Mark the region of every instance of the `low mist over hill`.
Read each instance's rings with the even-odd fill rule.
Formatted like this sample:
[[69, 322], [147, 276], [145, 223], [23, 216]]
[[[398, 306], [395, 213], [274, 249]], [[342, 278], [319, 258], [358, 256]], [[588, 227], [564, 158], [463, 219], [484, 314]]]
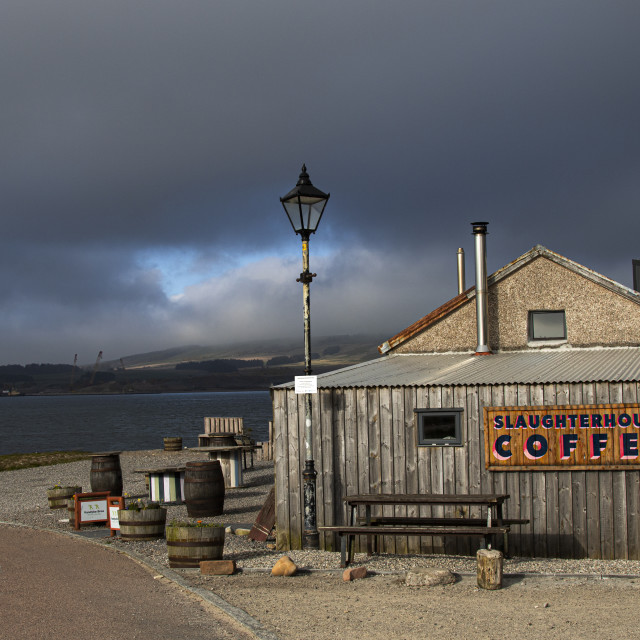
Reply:
[[[295, 376], [304, 374], [304, 348], [302, 340], [297, 339], [239, 343], [223, 346], [209, 346], [193, 345], [99, 361], [92, 365], [77, 366], [40, 364], [0, 366], [0, 384], [4, 397], [13, 394], [99, 393], [144, 393], [266, 389], [291, 380]], [[312, 342], [312, 372], [316, 374], [355, 364], [378, 357], [377, 347], [389, 336], [365, 335], [345, 335], [314, 338]]]
[[[251, 360], [260, 359], [266, 361], [276, 357], [301, 355], [304, 359], [304, 345], [301, 336], [294, 339], [247, 342], [218, 346], [191, 345], [141, 354], [130, 355], [122, 358], [126, 368], [155, 367], [175, 365], [181, 363], [220, 359], [242, 359]], [[374, 358], [379, 355], [377, 348], [388, 336], [356, 335], [341, 335], [343, 336], [313, 337], [312, 348], [314, 364], [351, 364]], [[115, 368], [121, 367], [121, 363], [119, 359], [105, 362], [105, 366]]]

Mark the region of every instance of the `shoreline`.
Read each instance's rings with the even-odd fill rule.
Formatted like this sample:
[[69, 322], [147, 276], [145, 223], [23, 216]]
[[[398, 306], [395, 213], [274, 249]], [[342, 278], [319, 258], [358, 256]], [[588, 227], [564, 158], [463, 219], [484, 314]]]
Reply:
[[90, 391], [86, 392], [80, 391], [72, 391], [66, 392], [58, 391], [49, 393], [45, 392], [25, 393], [9, 396], [0, 396], [9, 398], [28, 397], [58, 397], [81, 396], [121, 396], [142, 395], [168, 395], [172, 394], [177, 395], [215, 393], [245, 393], [260, 392], [269, 393], [271, 388], [239, 388], [231, 389], [219, 388], [196, 390], [183, 390], [169, 391], [165, 390], [159, 391], [133, 391], [129, 392], [117, 391]]

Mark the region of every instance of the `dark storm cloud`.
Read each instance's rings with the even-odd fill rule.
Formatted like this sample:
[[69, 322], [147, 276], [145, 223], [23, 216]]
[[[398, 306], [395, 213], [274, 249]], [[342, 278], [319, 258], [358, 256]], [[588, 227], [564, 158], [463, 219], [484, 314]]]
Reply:
[[[314, 287], [314, 326], [319, 333], [371, 328], [397, 331], [456, 292], [443, 284], [458, 245], [472, 251], [469, 221], [489, 219], [489, 270], [494, 270], [539, 243], [630, 285], [630, 260], [637, 252], [640, 154], [638, 59], [640, 6], [635, 2], [323, 2], [171, 2], [162, 0], [108, 3], [23, 1], [0, 6], [0, 74], [3, 96], [0, 120], [1, 320], [0, 361], [63, 358], [73, 339], [109, 345], [109, 357], [182, 343], [259, 337], [298, 330], [299, 293], [289, 271], [281, 282], [279, 270], [299, 271], [299, 245], [277, 200], [293, 186], [304, 161], [316, 186], [332, 194], [320, 230], [312, 242], [312, 256], [326, 271]], [[167, 289], [162, 254], [188, 254], [203, 278], [176, 300]], [[212, 295], [234, 302], [223, 314]], [[81, 316], [82, 333], [67, 334]], [[261, 326], [245, 319], [258, 312]], [[273, 278], [268, 286], [259, 270]]]

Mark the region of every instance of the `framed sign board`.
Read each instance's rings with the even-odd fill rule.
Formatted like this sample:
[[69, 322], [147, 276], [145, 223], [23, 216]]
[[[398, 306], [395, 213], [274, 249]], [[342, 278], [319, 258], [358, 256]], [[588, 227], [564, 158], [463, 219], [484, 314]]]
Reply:
[[116, 531], [120, 529], [118, 511], [125, 507], [124, 497], [119, 496], [115, 497], [108, 496], [107, 499], [107, 505], [109, 517], [109, 527], [111, 530], [111, 535], [112, 537], [116, 535]]
[[90, 493], [80, 493], [75, 495], [75, 529], [78, 531], [83, 524], [93, 524], [103, 522], [107, 523], [109, 519], [107, 504], [107, 500], [111, 492], [92, 492]]
[[577, 405], [484, 407], [485, 465], [487, 469], [495, 471], [524, 470], [613, 470], [640, 469], [640, 404], [605, 404], [601, 405]]

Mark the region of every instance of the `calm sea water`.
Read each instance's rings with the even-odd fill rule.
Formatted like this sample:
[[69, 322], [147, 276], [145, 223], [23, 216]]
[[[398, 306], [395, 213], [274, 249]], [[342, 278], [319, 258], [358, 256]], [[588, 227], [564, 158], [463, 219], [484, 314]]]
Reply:
[[36, 452], [62, 450], [81, 450], [98, 452], [120, 450], [161, 449], [164, 437], [183, 437], [183, 446], [197, 446], [197, 435], [204, 433], [204, 416], [244, 417], [245, 431], [252, 428], [252, 437], [258, 441], [268, 440], [268, 422], [272, 419], [271, 400], [269, 391], [253, 392], [223, 392], [175, 394], [86, 396], [31, 396], [0, 398], [0, 454]]

